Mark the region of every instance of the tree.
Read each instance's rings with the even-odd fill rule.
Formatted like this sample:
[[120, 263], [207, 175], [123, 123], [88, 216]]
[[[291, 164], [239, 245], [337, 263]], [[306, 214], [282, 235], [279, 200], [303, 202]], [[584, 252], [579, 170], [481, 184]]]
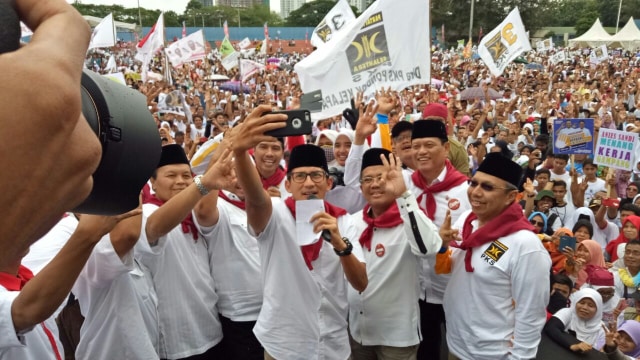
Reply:
[[[285, 21], [285, 26], [298, 27], [315, 27], [323, 20], [326, 15], [335, 5], [337, 1], [329, 0], [317, 0], [315, 1], [306, 3], [298, 9], [291, 12]], [[351, 7], [357, 17], [359, 15], [357, 8], [351, 6]]]
[[200, 1], [196, 0], [190, 0], [186, 7], [185, 13], [186, 12], [190, 10], [199, 10], [203, 8], [203, 4]]

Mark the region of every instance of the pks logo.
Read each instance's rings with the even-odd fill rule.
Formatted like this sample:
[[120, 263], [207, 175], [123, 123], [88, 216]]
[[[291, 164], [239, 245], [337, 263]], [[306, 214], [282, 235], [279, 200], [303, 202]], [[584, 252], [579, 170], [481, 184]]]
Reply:
[[347, 49], [346, 53], [351, 70], [352, 75], [374, 68], [390, 61], [387, 39], [384, 27], [382, 13], [379, 12], [372, 15], [366, 20], [362, 29], [355, 37]]
[[517, 41], [518, 37], [512, 31], [514, 27], [512, 23], [507, 23], [500, 31], [484, 44], [485, 47], [491, 56], [493, 60], [497, 67], [499, 67], [503, 60], [504, 62], [503, 56], [508, 52], [509, 48]]
[[508, 247], [497, 240], [494, 240], [487, 248], [481, 256], [481, 258], [491, 265], [493, 265], [504, 255], [507, 250], [508, 252]]

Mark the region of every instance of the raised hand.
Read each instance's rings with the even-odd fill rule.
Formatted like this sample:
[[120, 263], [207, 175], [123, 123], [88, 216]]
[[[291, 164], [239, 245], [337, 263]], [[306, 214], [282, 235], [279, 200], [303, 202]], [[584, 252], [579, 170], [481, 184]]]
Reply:
[[447, 247], [450, 242], [454, 241], [459, 239], [459, 229], [451, 229], [451, 217], [450, 210], [447, 211], [444, 222], [440, 228], [439, 233], [443, 243], [442, 244], [443, 247]]
[[383, 87], [381, 90], [377, 92], [375, 97], [378, 105], [378, 112], [382, 114], [387, 115], [397, 106], [397, 102], [395, 97], [393, 93], [389, 87], [386, 91]]
[[355, 144], [362, 145], [367, 137], [373, 134], [377, 129], [377, 120], [376, 113], [378, 109], [378, 105], [373, 105], [373, 99], [365, 109], [364, 103], [359, 103], [358, 111], [360, 115], [358, 121], [356, 125], [355, 134]]
[[386, 186], [386, 191], [392, 193], [396, 199], [399, 197], [407, 190], [402, 173], [402, 165], [399, 159], [392, 153], [390, 153], [388, 161], [384, 154], [380, 155], [384, 168], [385, 173], [384, 175]]
[[260, 105], [249, 114], [239, 128], [233, 143], [233, 150], [237, 152], [242, 152], [254, 147], [260, 142], [273, 140], [274, 138], [264, 133], [285, 127], [287, 116], [284, 114], [269, 114], [272, 109], [270, 105]]
[[225, 147], [222, 153], [206, 171], [201, 181], [206, 188], [212, 190], [219, 190], [228, 187], [235, 177], [231, 147]]

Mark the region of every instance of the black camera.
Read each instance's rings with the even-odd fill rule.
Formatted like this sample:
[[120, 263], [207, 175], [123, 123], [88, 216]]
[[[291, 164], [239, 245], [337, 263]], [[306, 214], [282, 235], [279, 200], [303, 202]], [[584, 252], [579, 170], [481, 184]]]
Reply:
[[333, 181], [332, 189], [336, 187], [337, 186], [343, 186], [345, 185], [344, 180], [344, 172], [335, 167], [331, 167], [328, 174], [329, 176]]
[[[73, 211], [81, 213], [111, 215], [120, 214], [134, 209], [138, 206], [140, 193], [142, 188], [156, 168], [161, 154], [161, 143], [154, 120], [147, 107], [146, 97], [140, 93], [85, 69], [82, 75], [81, 84], [82, 113], [98, 138], [102, 147], [102, 156], [98, 167], [93, 176], [93, 188], [86, 200]], [[0, 53], [18, 50], [21, 33], [19, 19], [11, 0], [0, 0]]]

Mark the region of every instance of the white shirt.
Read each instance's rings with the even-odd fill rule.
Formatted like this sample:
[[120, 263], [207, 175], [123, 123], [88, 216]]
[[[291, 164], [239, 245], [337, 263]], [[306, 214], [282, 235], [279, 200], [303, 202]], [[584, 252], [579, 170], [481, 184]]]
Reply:
[[147, 219], [159, 207], [152, 204], [143, 204], [143, 213], [141, 237], [135, 246], [135, 253], [142, 264], [148, 267], [152, 275], [158, 298], [158, 307], [160, 330], [160, 358], [181, 358], [203, 353], [219, 343], [222, 338], [221, 326], [218, 317], [217, 302], [218, 298], [214, 290], [215, 286], [210, 273], [206, 240], [200, 235], [196, 242], [190, 233], [184, 235], [180, 223], [168, 233], [158, 239], [158, 244], [152, 247], [148, 243], [145, 230]]
[[19, 294], [19, 291], [7, 291], [4, 287], [0, 286], [0, 335], [0, 359], [13, 360], [56, 360], [56, 356], [49, 338], [45, 332], [44, 327], [48, 329], [53, 337], [59, 354], [63, 360], [65, 356], [63, 346], [59, 341], [58, 330], [55, 320], [51, 317], [30, 329], [23, 331], [19, 334], [16, 334], [11, 312], [12, 303]]
[[69, 239], [75, 230], [78, 224], [78, 220], [71, 213], [64, 217], [41, 238], [30, 246], [28, 254], [22, 259], [21, 264], [31, 270], [35, 275], [51, 261]]
[[[351, 354], [347, 329], [348, 306], [347, 301], [347, 282], [340, 260], [329, 243], [324, 241], [318, 257], [312, 264], [313, 270], [308, 269], [296, 240], [295, 222], [290, 211], [280, 199], [271, 198], [273, 206], [271, 217], [263, 232], [257, 236], [259, 243], [264, 294], [263, 306], [253, 332], [268, 353], [276, 359], [287, 360], [346, 360]], [[363, 256], [350, 215], [345, 215], [338, 218], [338, 225], [342, 236], [350, 239], [353, 245], [353, 255], [363, 263]]]
[[[220, 314], [234, 321], [256, 321], [262, 305], [262, 289], [258, 243], [256, 239], [249, 234], [247, 227], [247, 217], [246, 212], [219, 197], [218, 204], [219, 218], [217, 224], [202, 233], [209, 245], [208, 253], [211, 271], [216, 287], [216, 293], [219, 297], [218, 308]], [[230, 198], [236, 195], [227, 193]]]
[[[606, 191], [606, 182], [602, 179], [596, 178], [594, 182], [588, 182], [587, 188], [584, 195], [584, 206], [587, 207], [597, 192], [602, 191]], [[581, 182], [585, 181], [584, 177], [583, 175]]]
[[[448, 190], [433, 194], [436, 204], [436, 209], [433, 222], [438, 228], [443, 224], [447, 209], [451, 210], [451, 220], [453, 224], [466, 210], [471, 208], [467, 195], [468, 183], [464, 182]], [[421, 270], [420, 274], [421, 290], [420, 299], [421, 299], [433, 304], [442, 304], [445, 290], [449, 281], [450, 275], [446, 274], [442, 275], [435, 275], [435, 256], [428, 256], [421, 259]], [[415, 185], [411, 177], [412, 173], [407, 171], [402, 171], [407, 188], [417, 197], [424, 191]], [[435, 180], [430, 185], [443, 181], [446, 176], [446, 166]], [[420, 208], [426, 213], [426, 195], [419, 204]]]
[[[450, 283], [445, 292], [444, 305], [447, 323], [447, 342], [452, 353], [460, 359], [488, 360], [503, 359], [531, 359], [535, 357], [541, 334], [546, 318], [546, 307], [549, 297], [549, 269], [551, 265], [551, 259], [537, 236], [531, 232], [522, 230], [472, 249], [471, 263], [474, 269], [473, 273], [465, 270], [465, 251], [453, 248], [452, 261], [452, 271]], [[470, 211], [461, 216], [452, 228], [462, 229], [464, 222]], [[476, 220], [472, 222], [473, 231], [478, 231], [478, 224]], [[496, 250], [488, 256], [490, 248]]]
[[72, 291], [78, 300], [82, 313], [85, 318], [80, 331], [80, 339], [75, 354], [77, 359], [142, 359], [158, 359], [159, 329], [157, 307], [158, 301], [148, 269], [142, 267], [134, 260], [132, 250], [121, 259], [116, 252], [108, 235], [105, 235], [96, 246], [75, 283]]

